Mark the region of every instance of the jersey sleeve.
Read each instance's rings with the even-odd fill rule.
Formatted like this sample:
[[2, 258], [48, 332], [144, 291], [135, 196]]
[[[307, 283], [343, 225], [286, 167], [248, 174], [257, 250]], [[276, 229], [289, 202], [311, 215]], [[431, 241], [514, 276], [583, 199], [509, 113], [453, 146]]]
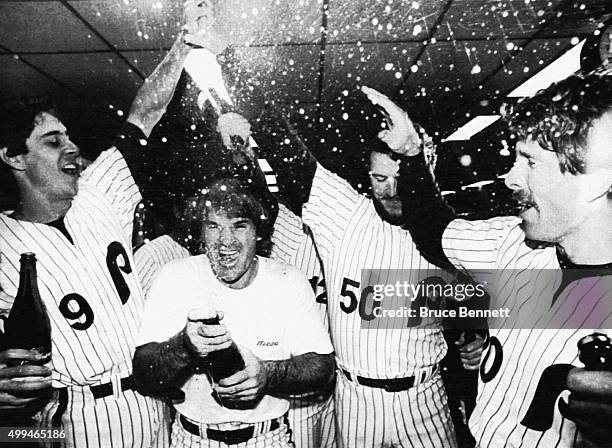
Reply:
[[134, 259], [136, 270], [139, 276], [145, 298], [147, 297], [153, 280], [155, 275], [161, 267], [158, 259], [154, 255], [152, 247], [149, 247], [155, 242], [151, 242], [144, 245], [137, 250], [134, 254]]
[[303, 227], [302, 220], [288, 209], [284, 204], [279, 203], [279, 212], [274, 227], [274, 231], [272, 235], [272, 248], [269, 258], [278, 259], [287, 263], [295, 265], [295, 257], [302, 243], [303, 237]]
[[[499, 217], [487, 220], [470, 221], [461, 219], [455, 219], [447, 226], [442, 238], [442, 244], [445, 254], [455, 267], [468, 273], [474, 271], [498, 269], [499, 261], [503, 256], [505, 251], [512, 249], [506, 246], [512, 246], [522, 243], [524, 239], [524, 235], [515, 234], [520, 220], [515, 217]], [[520, 234], [523, 232], [518, 229]]]
[[357, 209], [363, 202], [368, 200], [353, 189], [348, 182], [318, 164], [317, 167], [308, 201], [303, 207], [302, 218], [304, 223], [308, 225], [313, 232], [318, 249], [324, 257], [330, 252], [347, 227], [347, 223]]
[[142, 322], [136, 344], [138, 346], [151, 342], [162, 342], [167, 340], [183, 329], [186, 325], [188, 313], [191, 308], [192, 298], [195, 290], [191, 287], [192, 282], [185, 278], [183, 270], [179, 267], [184, 264], [170, 263], [160, 269], [152, 284], [145, 304]]
[[[515, 217], [499, 217], [487, 220], [471, 221], [460, 219], [453, 220], [448, 226], [443, 235], [442, 246], [449, 261], [458, 269], [469, 275], [473, 281], [485, 286], [488, 291], [492, 292], [488, 285], [493, 285], [499, 280], [498, 271], [502, 269], [513, 269], [512, 260], [516, 260], [516, 255], [525, 239], [525, 235], [520, 228], [520, 219]], [[490, 308], [495, 308], [501, 298], [492, 293], [489, 304]]]
[[126, 162], [121, 153], [115, 146], [102, 152], [94, 162], [82, 173], [81, 180], [88, 185], [100, 190], [110, 201], [117, 215], [128, 238], [131, 238], [133, 219], [135, 208], [142, 198]]
[[333, 352], [333, 348], [331, 342], [330, 337], [319, 316], [316, 308], [314, 294], [306, 278], [303, 274], [296, 270], [293, 283], [292, 293], [289, 298], [288, 309], [287, 315], [289, 316], [288, 325], [289, 345], [292, 357], [310, 352], [321, 354], [328, 354]]

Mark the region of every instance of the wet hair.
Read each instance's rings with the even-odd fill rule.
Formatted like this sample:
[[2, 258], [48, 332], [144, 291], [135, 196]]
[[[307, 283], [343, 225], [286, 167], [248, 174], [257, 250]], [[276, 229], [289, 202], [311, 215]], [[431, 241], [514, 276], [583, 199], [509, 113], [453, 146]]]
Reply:
[[369, 152], [371, 157], [371, 153], [378, 153], [391, 156], [393, 153], [392, 151], [386, 143], [382, 141], [376, 136], [375, 136], [364, 143], [364, 148], [366, 151], [366, 153]]
[[505, 107], [502, 113], [511, 131], [521, 140], [535, 140], [543, 149], [555, 152], [559, 160], [561, 172], [576, 174], [586, 172], [585, 160], [587, 139], [594, 122], [608, 112], [612, 112], [612, 76], [593, 73], [573, 75], [547, 88], [509, 108]]
[[3, 105], [0, 111], [0, 148], [7, 148], [7, 155], [11, 157], [21, 154], [27, 153], [26, 140], [31, 134], [36, 124], [36, 120], [40, 113], [46, 112], [59, 119], [55, 104], [50, 98], [45, 97], [30, 99], [24, 99], [8, 104]]
[[209, 211], [223, 212], [230, 218], [245, 218], [251, 220], [255, 226], [258, 239], [257, 244], [257, 254], [266, 255], [270, 247], [270, 239], [273, 228], [273, 220], [268, 211], [264, 208], [249, 184], [237, 178], [228, 177], [214, 180], [202, 191], [197, 200], [196, 209], [196, 214], [201, 224], [206, 218]]

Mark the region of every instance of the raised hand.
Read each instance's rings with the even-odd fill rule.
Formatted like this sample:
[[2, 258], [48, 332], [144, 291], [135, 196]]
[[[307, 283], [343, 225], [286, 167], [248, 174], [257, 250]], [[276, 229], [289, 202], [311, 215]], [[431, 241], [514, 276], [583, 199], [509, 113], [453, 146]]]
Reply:
[[370, 87], [364, 86], [360, 89], [373, 104], [381, 107], [386, 117], [387, 128], [379, 132], [378, 137], [389, 146], [391, 150], [399, 154], [412, 156], [421, 152], [422, 142], [412, 122], [405, 111], [398, 106], [385, 95]]
[[186, 32], [184, 39], [189, 44], [206, 48], [215, 54], [221, 53], [229, 44], [229, 38], [228, 31], [217, 25], [220, 8], [220, 4], [219, 0], [186, 0], [184, 10], [184, 28]]

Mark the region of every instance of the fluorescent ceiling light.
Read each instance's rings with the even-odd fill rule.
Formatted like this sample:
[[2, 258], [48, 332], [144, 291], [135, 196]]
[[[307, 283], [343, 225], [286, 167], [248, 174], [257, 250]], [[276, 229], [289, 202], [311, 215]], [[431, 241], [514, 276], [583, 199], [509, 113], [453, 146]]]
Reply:
[[482, 188], [483, 186], [491, 184], [495, 182], [494, 180], [482, 180], [484, 181], [480, 181], [461, 187], [463, 191], [464, 190], [470, 188]]
[[476, 134], [501, 118], [501, 115], [480, 115], [475, 117], [453, 133], [448, 137], [442, 140], [443, 142], [450, 141], [462, 141], [469, 140], [472, 136]]
[[452, 195], [456, 193], [456, 191], [452, 190], [444, 190], [440, 192], [442, 196]]
[[530, 78], [508, 94], [508, 97], [526, 97], [534, 95], [538, 91], [546, 88], [553, 83], [566, 78], [580, 69], [580, 56], [581, 50], [586, 40], [586, 38], [573, 47], [553, 62]]

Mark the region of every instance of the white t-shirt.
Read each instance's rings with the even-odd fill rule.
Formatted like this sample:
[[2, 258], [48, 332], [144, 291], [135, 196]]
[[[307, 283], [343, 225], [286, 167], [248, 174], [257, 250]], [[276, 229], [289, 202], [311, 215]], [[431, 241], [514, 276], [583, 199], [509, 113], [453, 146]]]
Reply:
[[[222, 322], [228, 327], [234, 341], [240, 346], [246, 347], [262, 360], [281, 360], [309, 352], [328, 354], [333, 351], [329, 337], [318, 316], [314, 303], [313, 292], [305, 276], [296, 268], [274, 260], [258, 257], [259, 269], [253, 283], [242, 289], [231, 289], [219, 282], [212, 271], [206, 254], [170, 262], [162, 268], [152, 285], [146, 304], [138, 345], [150, 342], [163, 342], [179, 332], [186, 324], [190, 310], [198, 308], [223, 311], [225, 316]], [[230, 409], [220, 406], [212, 397], [212, 387], [206, 375], [197, 374], [190, 377], [182, 388], [186, 396], [185, 402], [173, 404], [178, 412], [193, 420], [209, 424], [232, 422], [255, 423], [282, 416], [288, 410], [288, 401], [267, 395], [253, 409], [241, 410]]]

